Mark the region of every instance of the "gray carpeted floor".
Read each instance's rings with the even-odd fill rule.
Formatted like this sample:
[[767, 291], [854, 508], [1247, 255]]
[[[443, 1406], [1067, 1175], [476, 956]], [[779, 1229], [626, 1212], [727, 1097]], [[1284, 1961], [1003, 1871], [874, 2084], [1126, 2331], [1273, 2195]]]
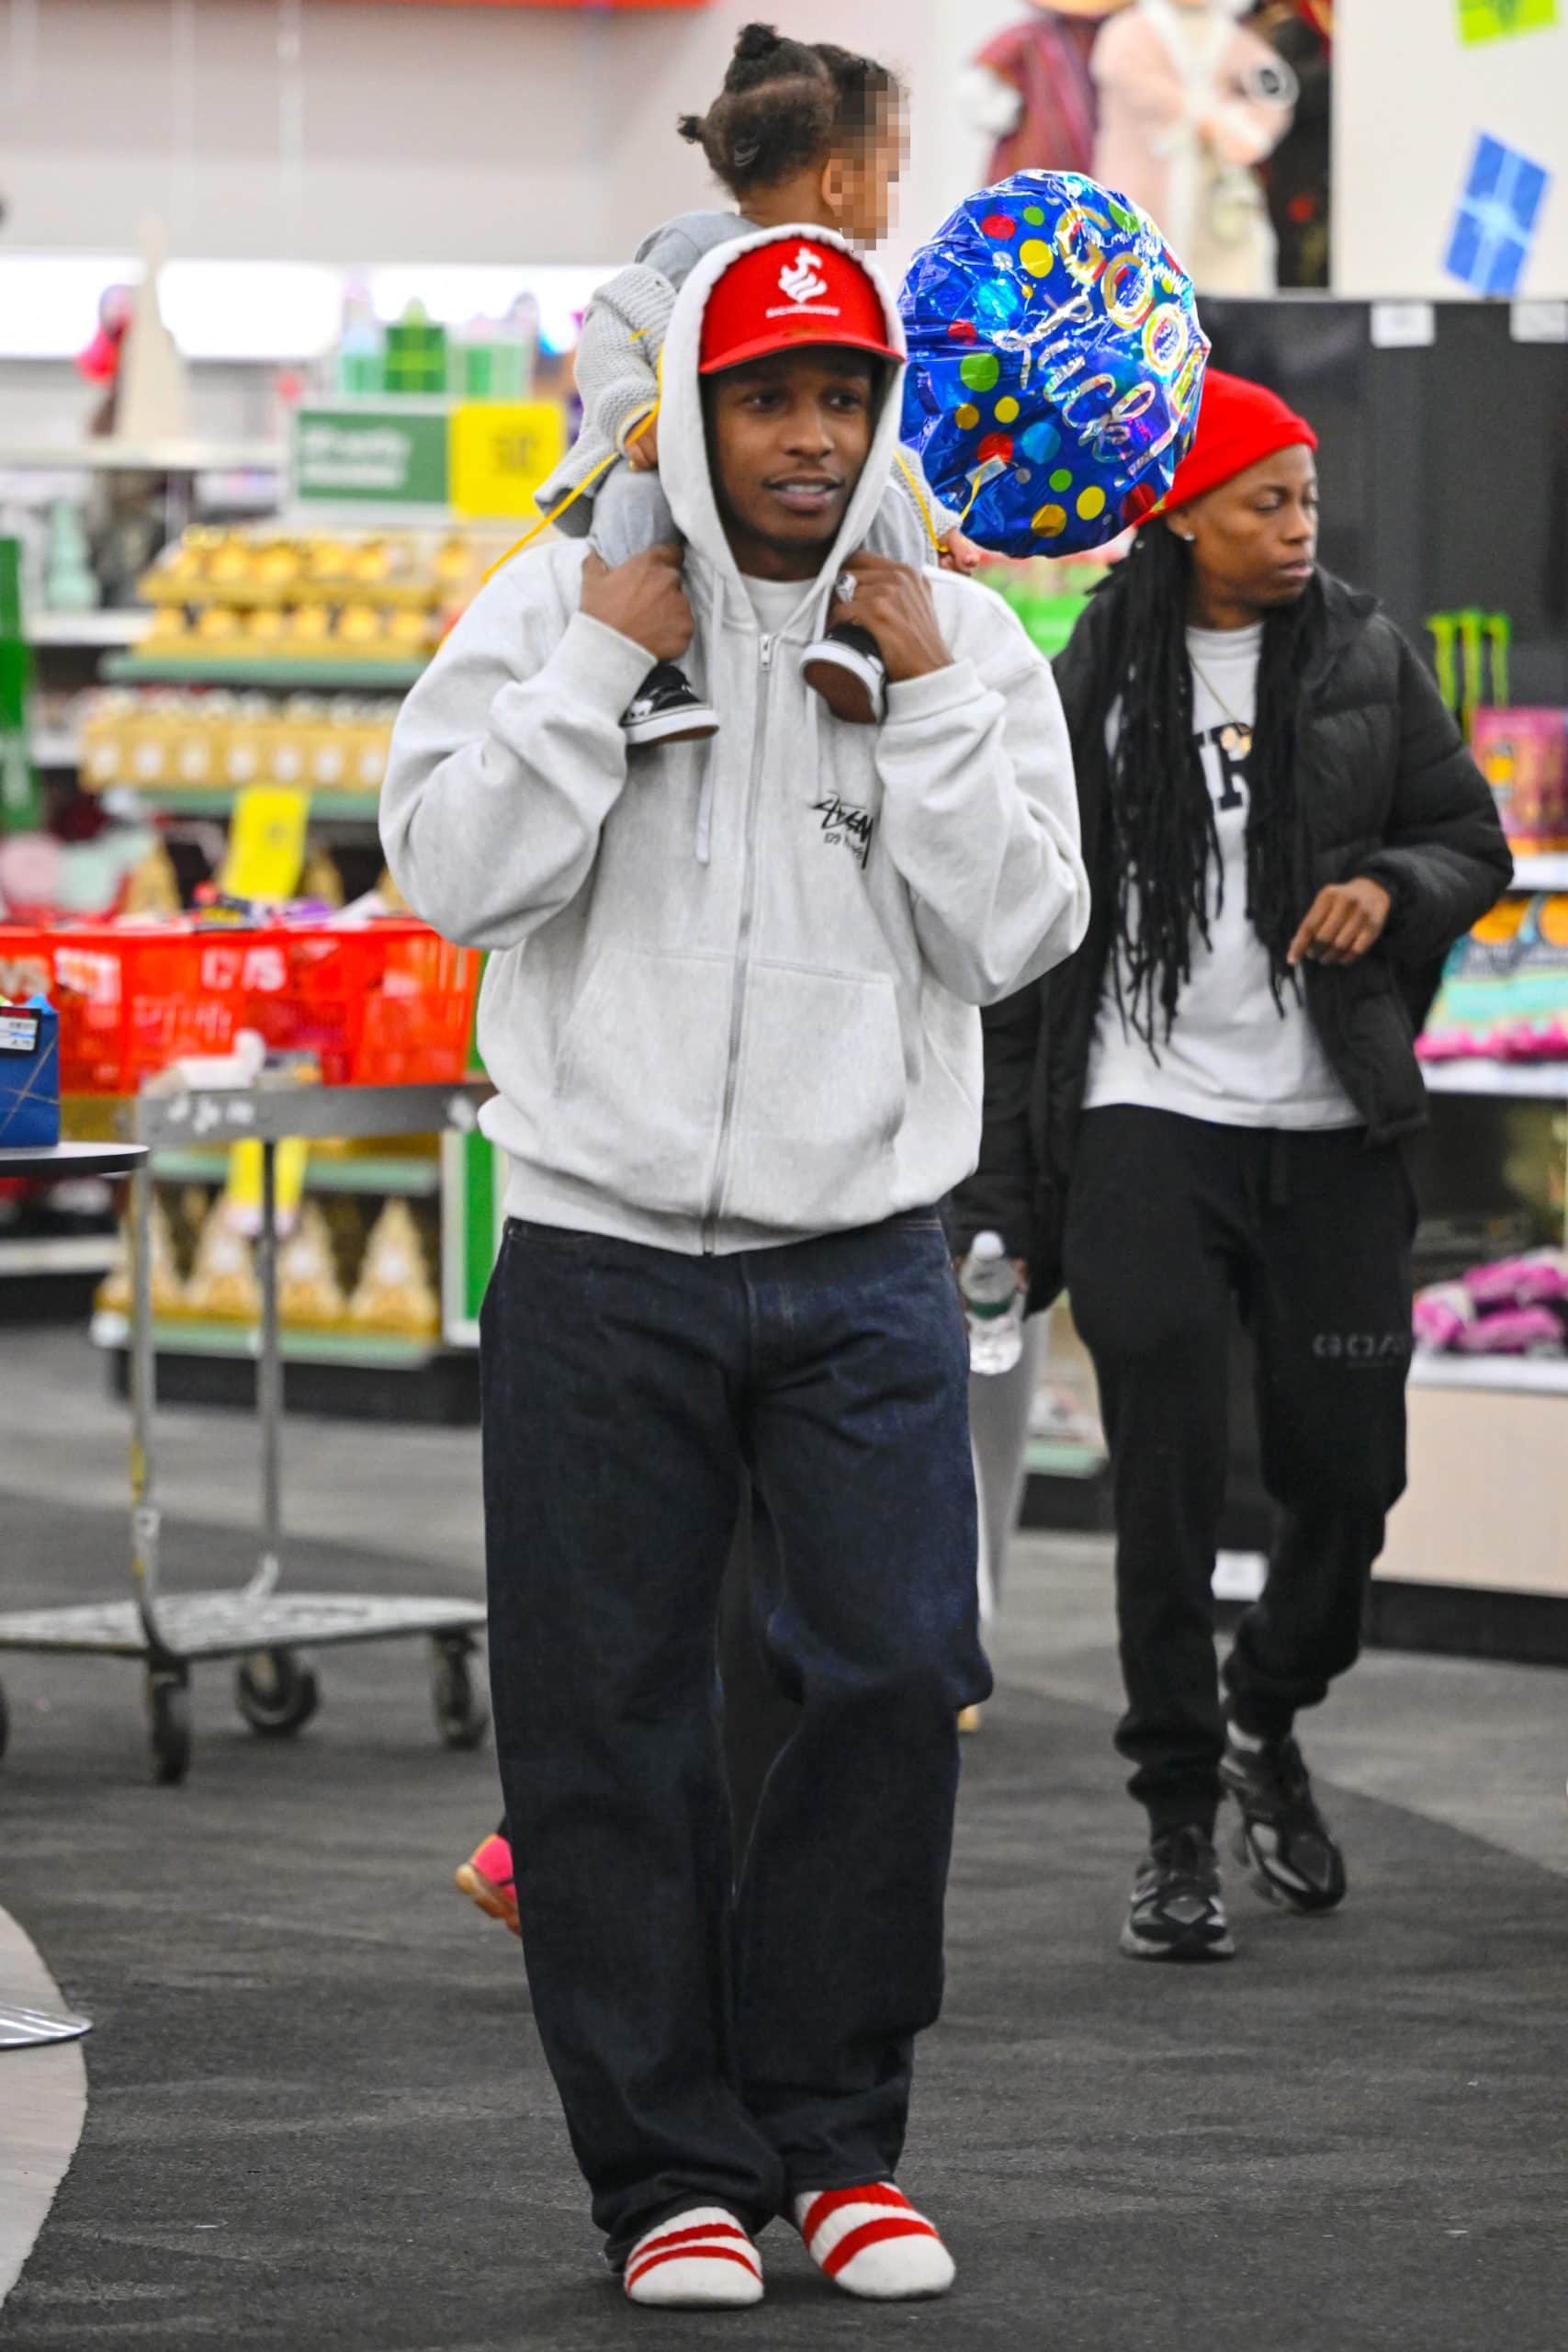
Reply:
[[[11, 1751], [0, 1773], [0, 1894], [45, 1952], [66, 1996], [91, 2014], [89, 2118], [78, 2159], [0, 2324], [4, 2352], [254, 2346], [261, 2352], [541, 2352], [729, 2335], [770, 2351], [865, 2342], [1100, 2352], [1177, 2340], [1224, 2352], [1559, 2352], [1568, 2307], [1568, 1882], [1461, 1833], [1368, 1798], [1330, 1792], [1353, 1858], [1353, 1901], [1337, 1920], [1294, 1922], [1233, 1889], [1243, 1954], [1230, 1968], [1174, 1973], [1122, 1962], [1112, 1940], [1135, 1837], [1100, 1708], [1006, 1689], [970, 1747], [953, 1900], [948, 2012], [925, 2046], [905, 2182], [943, 2221], [962, 2272], [946, 2306], [876, 2312], [835, 2297], [777, 2229], [767, 2238], [772, 2293], [762, 2313], [701, 2322], [629, 2312], [602, 2268], [527, 2015], [517, 1946], [450, 1892], [450, 1870], [493, 1817], [492, 1759], [437, 1748], [416, 1645], [325, 1654], [323, 1713], [297, 1744], [262, 1744], [238, 1724], [221, 1668], [198, 1677], [196, 1767], [180, 1792], [147, 1783], [134, 1668], [0, 1657], [14, 1715]], [[6, 1599], [84, 1598], [116, 1587], [125, 1547], [120, 1518], [6, 1499]], [[429, 1589], [430, 1570], [315, 1545], [296, 1552], [294, 1581], [398, 1591]], [[233, 1532], [172, 1530], [175, 1567], [223, 1583], [249, 1565]]]

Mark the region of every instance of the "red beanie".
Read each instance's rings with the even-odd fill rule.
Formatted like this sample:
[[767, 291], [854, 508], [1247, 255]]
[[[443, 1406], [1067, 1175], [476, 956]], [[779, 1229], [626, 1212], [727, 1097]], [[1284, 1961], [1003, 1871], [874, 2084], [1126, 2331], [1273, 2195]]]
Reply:
[[1266, 387], [1210, 368], [1204, 379], [1197, 432], [1191, 448], [1178, 467], [1162, 511], [1172, 511], [1228, 481], [1267, 458], [1291, 447], [1318, 447], [1317, 436], [1309, 424]]

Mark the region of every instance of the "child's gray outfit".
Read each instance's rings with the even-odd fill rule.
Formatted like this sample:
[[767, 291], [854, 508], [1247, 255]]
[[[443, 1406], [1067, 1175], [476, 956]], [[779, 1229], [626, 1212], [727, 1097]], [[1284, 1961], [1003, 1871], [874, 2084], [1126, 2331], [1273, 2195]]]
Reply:
[[[656, 229], [639, 248], [633, 262], [595, 294], [585, 317], [575, 366], [583, 413], [581, 431], [566, 458], [537, 493], [538, 504], [568, 537], [589, 537], [603, 560], [613, 567], [654, 546], [681, 537], [656, 472], [635, 472], [623, 458], [588, 485], [596, 469], [626, 447], [627, 433], [658, 404], [658, 360], [677, 291], [704, 255], [716, 247], [753, 234], [756, 226], [739, 213], [705, 211], [682, 215]], [[896, 471], [864, 541], [871, 551], [919, 568], [932, 559], [931, 534], [945, 539], [961, 519], [938, 504], [926, 487], [917, 457], [904, 452], [931, 513], [930, 531], [910, 485]]]

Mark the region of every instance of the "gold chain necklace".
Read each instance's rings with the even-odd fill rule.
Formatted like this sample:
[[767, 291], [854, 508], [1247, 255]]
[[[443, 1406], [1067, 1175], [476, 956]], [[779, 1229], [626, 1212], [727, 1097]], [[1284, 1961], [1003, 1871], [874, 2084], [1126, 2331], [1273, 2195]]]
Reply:
[[1188, 645], [1189, 659], [1191, 668], [1213, 701], [1222, 710], [1229, 723], [1222, 731], [1220, 739], [1222, 748], [1235, 762], [1243, 763], [1250, 756], [1253, 741], [1253, 726], [1239, 717], [1215, 685]]

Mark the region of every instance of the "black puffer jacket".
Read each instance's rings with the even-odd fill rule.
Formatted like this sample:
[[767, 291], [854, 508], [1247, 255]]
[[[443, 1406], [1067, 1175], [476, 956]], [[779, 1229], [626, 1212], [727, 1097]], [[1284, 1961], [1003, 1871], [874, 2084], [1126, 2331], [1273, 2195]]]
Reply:
[[[1490, 793], [1428, 672], [1375, 601], [1321, 573], [1327, 621], [1322, 649], [1302, 684], [1298, 785], [1309, 831], [1312, 895], [1327, 884], [1370, 876], [1392, 893], [1391, 919], [1378, 948], [1353, 967], [1304, 966], [1306, 1006], [1335, 1071], [1377, 1145], [1416, 1130], [1426, 1120], [1426, 1092], [1413, 1048], [1449, 948], [1495, 902], [1513, 869]], [[1112, 928], [1106, 722], [1113, 694], [1106, 660], [1107, 608], [1100, 597], [1088, 609], [1055, 666], [1077, 761], [1083, 845], [1093, 890], [1093, 913], [1083, 946], [1048, 977], [987, 1012], [985, 1126], [979, 1168], [950, 1204], [956, 1239], [992, 1228], [1032, 1264], [1031, 1307], [1044, 1306], [1061, 1290], [1060, 1247], [1066, 1186]]]

